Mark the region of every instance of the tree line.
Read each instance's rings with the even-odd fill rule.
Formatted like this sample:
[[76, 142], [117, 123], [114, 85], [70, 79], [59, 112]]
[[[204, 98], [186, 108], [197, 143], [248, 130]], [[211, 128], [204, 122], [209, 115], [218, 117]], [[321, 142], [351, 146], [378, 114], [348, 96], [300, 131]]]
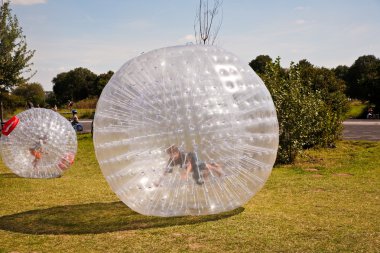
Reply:
[[48, 103], [52, 105], [53, 104], [62, 105], [70, 101], [77, 101], [82, 100], [88, 98], [98, 98], [100, 95], [104, 87], [115, 72], [109, 71], [105, 73], [98, 75], [89, 70], [85, 68], [80, 67], [70, 71], [61, 73], [52, 79], [53, 84], [53, 93], [47, 100]]
[[[344, 88], [343, 91], [348, 98], [353, 99], [357, 99], [363, 101], [367, 101], [375, 107], [378, 113], [380, 110], [380, 59], [373, 55], [364, 55], [357, 58], [351, 66], [340, 65], [332, 69], [323, 68], [326, 75], [334, 74], [336, 79], [343, 81]], [[259, 55], [248, 64], [260, 75], [264, 73], [267, 63], [274, 63], [270, 56], [266, 55]], [[312, 66], [307, 60], [302, 60], [300, 63], [304, 62], [310, 70]]]

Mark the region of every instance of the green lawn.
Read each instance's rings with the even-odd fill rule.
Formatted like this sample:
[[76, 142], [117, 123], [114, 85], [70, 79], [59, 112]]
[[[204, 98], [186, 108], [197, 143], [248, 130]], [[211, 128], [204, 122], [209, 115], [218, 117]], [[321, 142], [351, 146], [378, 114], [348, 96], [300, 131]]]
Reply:
[[94, 155], [91, 137], [87, 135], [79, 135], [79, 150], [75, 165], [60, 178], [54, 179], [25, 179], [15, 176], [0, 163], [0, 252], [222, 252], [226, 251], [235, 252], [380, 252], [380, 142], [339, 142], [336, 149], [306, 151], [295, 165], [277, 167], [261, 191], [244, 206], [228, 213], [199, 217], [160, 218], [143, 216], [134, 212], [119, 201], [102, 176]]
[[[78, 118], [81, 119], [92, 119], [94, 117], [95, 109], [76, 109], [78, 113]], [[63, 116], [69, 119], [72, 117], [72, 114], [70, 110], [66, 109], [61, 109], [57, 111]]]
[[367, 102], [357, 101], [359, 100], [354, 100], [350, 102], [349, 103], [349, 109], [347, 113], [346, 114], [346, 118], [349, 119], [365, 118], [366, 114], [366, 111], [369, 105]]

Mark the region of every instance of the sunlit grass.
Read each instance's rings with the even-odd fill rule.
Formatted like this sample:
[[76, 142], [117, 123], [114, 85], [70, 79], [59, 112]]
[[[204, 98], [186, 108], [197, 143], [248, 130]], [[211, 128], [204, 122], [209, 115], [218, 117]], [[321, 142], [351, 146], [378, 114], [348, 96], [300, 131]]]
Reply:
[[349, 103], [349, 109], [347, 113], [346, 114], [346, 118], [349, 119], [354, 119], [359, 118], [365, 116], [367, 107], [368, 107], [368, 103], [362, 102], [358, 100], [354, 100]]
[[[95, 111], [95, 109], [78, 109], [72, 108], [76, 110], [78, 114], [77, 114], [79, 119], [93, 119]], [[72, 113], [70, 110], [66, 109], [59, 109], [58, 112], [63, 116], [68, 119], [69, 119], [72, 117]]]
[[[76, 109], [78, 113], [78, 118], [81, 119], [93, 119], [95, 113], [95, 109]], [[6, 120], [12, 117], [13, 116], [18, 114], [26, 110], [26, 108], [17, 108], [13, 113], [5, 112], [3, 115], [4, 120]], [[58, 112], [59, 113], [66, 118], [69, 119], [72, 117], [72, 111], [66, 108], [61, 108], [63, 109], [59, 109]]]
[[380, 244], [379, 191], [380, 173], [380, 142], [338, 142], [336, 149], [310, 150], [303, 153], [294, 165], [277, 167], [261, 191], [244, 206], [234, 211], [216, 215], [193, 217], [163, 218], [139, 215], [120, 202], [111, 190], [103, 177], [96, 161], [90, 135], [79, 135], [79, 151], [74, 166], [60, 178], [47, 180], [39, 179], [25, 179], [17, 177], [1, 164], [0, 169], [0, 252], [178, 252], [378, 252]]

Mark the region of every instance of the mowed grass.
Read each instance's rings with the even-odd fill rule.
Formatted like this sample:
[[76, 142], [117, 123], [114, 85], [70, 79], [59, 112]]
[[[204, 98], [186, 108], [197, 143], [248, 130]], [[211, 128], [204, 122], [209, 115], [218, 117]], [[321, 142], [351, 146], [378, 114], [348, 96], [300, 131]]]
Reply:
[[134, 212], [118, 200], [104, 179], [96, 161], [90, 135], [79, 135], [79, 150], [74, 166], [58, 179], [25, 179], [17, 177], [1, 164], [0, 169], [0, 252], [254, 252], [380, 252], [380, 142], [339, 142], [336, 149], [314, 150], [305, 151], [295, 165], [276, 167], [263, 189], [242, 207], [230, 212], [209, 216], [165, 218], [144, 216]]
[[356, 100], [354, 100], [349, 103], [349, 109], [347, 113], [346, 114], [346, 118], [348, 119], [352, 119], [365, 118], [366, 114], [366, 109], [369, 107], [368, 102], [364, 102]]
[[[95, 109], [76, 109], [78, 113], [78, 115], [77, 115], [80, 120], [83, 119], [93, 119], [95, 113]], [[13, 116], [18, 114], [26, 110], [26, 108], [17, 108], [14, 112], [10, 113], [11, 112], [5, 112], [4, 115], [4, 120], [6, 120], [12, 117]], [[71, 110], [70, 110], [66, 108], [62, 109], [59, 109], [58, 112], [59, 113], [64, 117], [68, 119], [70, 119], [72, 118], [72, 114]]]
[[[84, 119], [91, 119], [94, 117], [95, 109], [76, 109], [78, 114], [77, 115], [79, 119], [79, 120]], [[66, 109], [59, 109], [58, 112], [64, 117], [68, 119], [71, 119], [72, 117], [72, 113], [70, 110]], [[74, 107], [73, 109], [75, 109]]]

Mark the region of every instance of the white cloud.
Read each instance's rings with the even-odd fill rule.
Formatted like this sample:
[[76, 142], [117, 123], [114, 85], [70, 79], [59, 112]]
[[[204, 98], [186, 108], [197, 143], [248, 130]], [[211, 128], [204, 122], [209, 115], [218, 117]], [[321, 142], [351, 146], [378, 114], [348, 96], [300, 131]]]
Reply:
[[183, 44], [192, 42], [193, 44], [195, 41], [195, 36], [192, 34], [188, 34], [178, 39], [178, 43]]
[[11, 4], [16, 5], [28, 5], [43, 4], [47, 3], [48, 0], [10, 0]]

